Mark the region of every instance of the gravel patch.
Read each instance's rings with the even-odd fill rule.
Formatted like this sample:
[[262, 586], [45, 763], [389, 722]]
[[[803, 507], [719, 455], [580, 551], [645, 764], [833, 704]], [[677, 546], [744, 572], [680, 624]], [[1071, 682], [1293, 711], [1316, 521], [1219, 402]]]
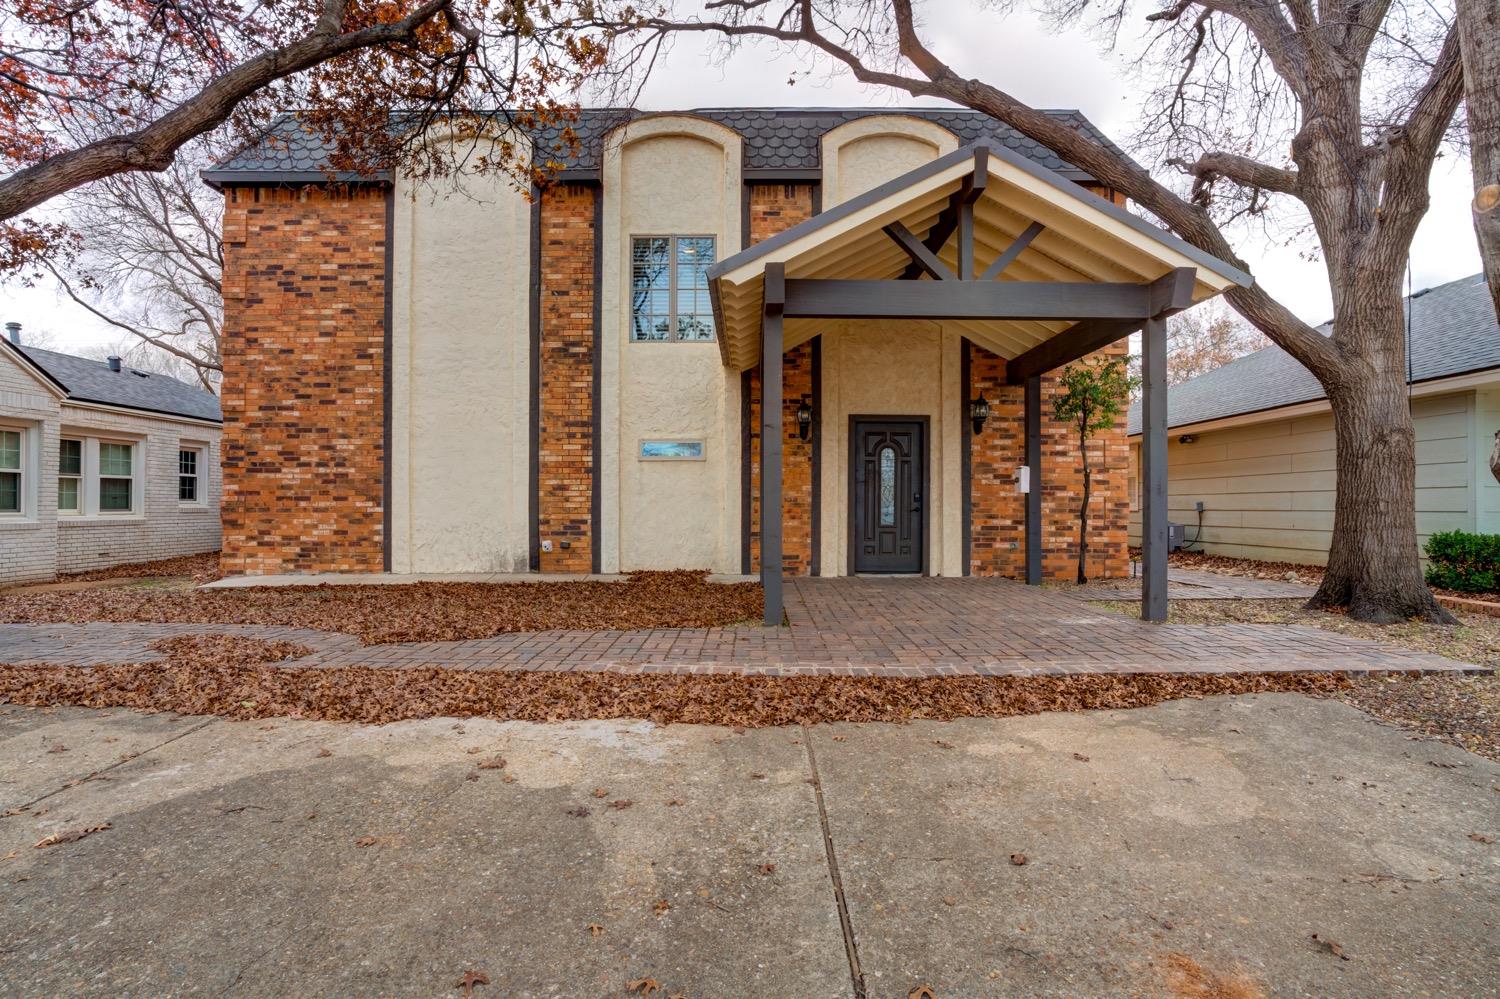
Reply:
[[757, 583], [709, 583], [706, 571], [638, 572], [624, 582], [582, 581], [507, 583], [422, 582], [396, 585], [335, 585], [251, 588], [240, 590], [176, 590], [135, 588], [0, 594], [0, 623], [45, 623], [120, 622], [259, 625], [297, 627], [352, 634], [366, 644], [477, 639], [512, 632], [717, 627], [758, 619], [763, 615], [762, 591]]

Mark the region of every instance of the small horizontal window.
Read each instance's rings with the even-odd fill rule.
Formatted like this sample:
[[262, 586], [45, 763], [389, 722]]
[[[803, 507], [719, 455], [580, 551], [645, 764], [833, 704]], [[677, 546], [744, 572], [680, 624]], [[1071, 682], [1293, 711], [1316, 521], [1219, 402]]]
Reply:
[[643, 440], [640, 444], [640, 458], [655, 460], [702, 460], [705, 454], [704, 442], [700, 440]]

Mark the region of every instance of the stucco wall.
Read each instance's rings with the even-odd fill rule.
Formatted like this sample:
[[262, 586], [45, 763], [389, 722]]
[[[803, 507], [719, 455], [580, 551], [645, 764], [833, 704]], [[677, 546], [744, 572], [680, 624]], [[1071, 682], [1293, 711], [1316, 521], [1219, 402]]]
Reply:
[[[713, 235], [720, 260], [740, 247], [740, 139], [717, 124], [686, 116], [657, 116], [636, 122], [615, 133], [606, 152], [604, 171], [603, 298], [601, 369], [601, 568], [604, 572], [654, 568], [702, 568], [722, 572], [739, 572], [740, 376], [723, 365], [717, 342], [630, 342], [629, 337], [629, 240], [635, 235]], [[702, 439], [706, 455], [702, 461], [651, 461], [638, 458], [641, 439]]]
[[900, 115], [882, 115], [862, 118], [830, 130], [822, 137], [823, 185], [822, 197], [825, 210], [956, 149], [959, 145], [956, 136], [939, 126], [918, 118]]
[[[1185, 524], [1189, 541], [1198, 534], [1195, 500], [1204, 500], [1203, 548], [1213, 554], [1313, 564], [1325, 563], [1333, 526], [1336, 472], [1332, 415], [1324, 413], [1198, 434], [1193, 444], [1179, 444], [1176, 430], [1168, 436], [1169, 519]], [[1419, 546], [1434, 531], [1475, 528], [1472, 431], [1474, 392], [1415, 398], [1413, 405], [1417, 442], [1416, 503]], [[1130, 543], [1139, 544], [1140, 510], [1133, 502]], [[1139, 442], [1132, 449], [1132, 469], [1139, 469]]]
[[457, 184], [421, 185], [399, 179], [395, 194], [392, 311], [392, 570], [399, 572], [526, 571], [529, 559], [528, 500], [530, 202], [505, 176], [465, 175]]

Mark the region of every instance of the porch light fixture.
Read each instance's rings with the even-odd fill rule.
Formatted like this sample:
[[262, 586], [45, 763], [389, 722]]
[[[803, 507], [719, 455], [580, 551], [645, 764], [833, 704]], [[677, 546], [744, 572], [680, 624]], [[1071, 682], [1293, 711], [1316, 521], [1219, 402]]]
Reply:
[[805, 396], [796, 412], [796, 420], [798, 428], [799, 439], [804, 442], [809, 439], [813, 417], [813, 411], [809, 400]]
[[982, 394], [971, 401], [970, 406], [970, 416], [973, 435], [977, 437], [982, 433], [983, 427], [990, 415], [990, 404]]
[[1196, 436], [1192, 434], [1184, 434], [1178, 437], [1178, 444], [1187, 445], [1194, 443], [1196, 440]]

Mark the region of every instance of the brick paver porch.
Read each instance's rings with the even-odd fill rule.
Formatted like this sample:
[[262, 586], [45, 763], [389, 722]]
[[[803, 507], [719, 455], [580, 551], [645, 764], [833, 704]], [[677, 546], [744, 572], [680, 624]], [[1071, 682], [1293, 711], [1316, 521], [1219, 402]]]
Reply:
[[441, 667], [471, 669], [894, 676], [1306, 671], [1449, 671], [1471, 668], [1455, 661], [1302, 626], [1241, 624], [1207, 625], [1152, 624], [1097, 609], [1076, 593], [986, 578], [796, 578], [787, 580], [787, 627], [771, 629], [752, 624], [727, 628], [638, 631], [556, 631], [508, 634], [477, 640], [363, 646], [348, 635], [283, 627], [177, 624], [0, 625], [0, 663], [50, 662], [86, 665], [159, 659], [146, 645], [167, 635], [210, 632], [296, 640], [316, 651], [291, 666]]

